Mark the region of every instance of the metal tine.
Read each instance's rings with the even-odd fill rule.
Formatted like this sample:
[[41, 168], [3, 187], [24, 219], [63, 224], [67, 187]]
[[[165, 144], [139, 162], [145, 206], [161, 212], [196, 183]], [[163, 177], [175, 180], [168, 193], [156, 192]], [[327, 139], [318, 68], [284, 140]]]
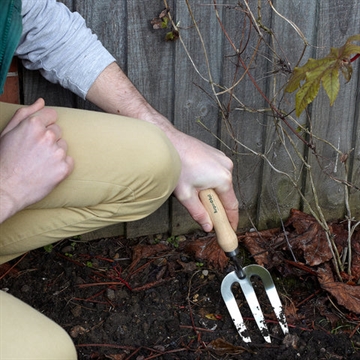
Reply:
[[[254, 264], [246, 266], [243, 270], [246, 274], [246, 278], [239, 281], [241, 287], [247, 300], [248, 300], [250, 307], [252, 310], [251, 301], [254, 301], [253, 297], [256, 297], [251, 280], [251, 276], [256, 276], [260, 277], [267, 295], [272, 306], [281, 328], [284, 334], [286, 334], [289, 332], [288, 327], [282, 305], [277, 291], [274, 283], [272, 279], [271, 275], [268, 270], [263, 267], [259, 265]], [[265, 323], [261, 323], [265, 321], [262, 315], [258, 322], [256, 318], [254, 313], [254, 316], [259, 328], [262, 332], [266, 341], [267, 341], [265, 335], [263, 331], [265, 330], [267, 335], [269, 333]], [[256, 312], [258, 309], [256, 307]], [[261, 311], [259, 307], [260, 313]]]
[[246, 275], [250, 278], [254, 275], [259, 276], [261, 279], [267, 295], [272, 306], [275, 314], [278, 320], [280, 326], [284, 335], [286, 335], [289, 331], [283, 307], [271, 275], [268, 270], [261, 266], [254, 264], [246, 267]]
[[[243, 268], [243, 270], [246, 275], [246, 277], [242, 279], [238, 279], [238, 283], [240, 284], [241, 288], [249, 306], [257, 325], [261, 332], [266, 342], [271, 343], [271, 339], [269, 335], [269, 331], [262, 311], [257, 297], [251, 281], [251, 276], [253, 275], [252, 270], [252, 264]], [[262, 276], [257, 272], [254, 274], [260, 277]]]
[[239, 282], [239, 278], [234, 271], [226, 275], [221, 284], [221, 293], [229, 313], [236, 328], [239, 334], [245, 343], [251, 342], [251, 338], [245, 334], [247, 330], [245, 323], [239, 309], [239, 307], [232, 291], [232, 286], [235, 282]]

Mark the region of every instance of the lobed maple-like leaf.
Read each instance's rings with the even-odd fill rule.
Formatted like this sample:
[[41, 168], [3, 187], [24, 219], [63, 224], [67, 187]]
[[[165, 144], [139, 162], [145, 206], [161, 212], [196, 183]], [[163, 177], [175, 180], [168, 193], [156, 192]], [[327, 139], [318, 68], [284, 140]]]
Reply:
[[352, 74], [351, 55], [360, 53], [360, 46], [354, 44], [355, 41], [360, 41], [360, 33], [349, 38], [341, 48], [331, 48], [329, 54], [325, 57], [321, 59], [309, 59], [306, 64], [301, 67], [296, 67], [284, 91], [291, 93], [297, 90], [295, 101], [296, 115], [299, 116], [304, 110], [316, 97], [319, 91], [321, 84], [330, 100], [331, 107], [336, 99], [340, 89], [339, 73], [341, 72], [347, 82], [350, 81]]

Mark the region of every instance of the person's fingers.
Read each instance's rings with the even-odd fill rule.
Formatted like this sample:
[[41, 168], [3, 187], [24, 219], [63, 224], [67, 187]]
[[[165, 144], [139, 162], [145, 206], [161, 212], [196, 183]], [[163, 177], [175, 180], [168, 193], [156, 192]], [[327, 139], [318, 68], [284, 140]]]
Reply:
[[[195, 191], [182, 192], [182, 197], [178, 198], [182, 205], [187, 209], [191, 216], [196, 222], [200, 224], [204, 231], [209, 232], [212, 230], [213, 226], [211, 219], [207, 211], [199, 199], [198, 192], [194, 190]], [[183, 194], [187, 194], [186, 196]]]
[[74, 160], [71, 156], [67, 156], [65, 160], [68, 166], [68, 171], [67, 176], [69, 176], [72, 172], [74, 169]]
[[38, 100], [33, 103], [33, 104], [28, 106], [22, 107], [16, 111], [14, 115], [10, 121], [1, 134], [1, 136], [5, 135], [5, 134], [13, 129], [22, 121], [26, 119], [30, 116], [44, 108], [45, 104], [44, 100], [40, 97]]
[[65, 167], [64, 175], [64, 179], [65, 178], [70, 175], [74, 168], [74, 161], [72, 157], [68, 155], [67, 154], [68, 147], [67, 143], [64, 139], [60, 138], [57, 142], [57, 146], [61, 149], [61, 153], [63, 154]]
[[50, 140], [56, 142], [61, 139], [62, 131], [60, 127], [56, 124], [52, 124], [46, 127], [46, 131]]
[[239, 204], [233, 188], [232, 186], [228, 191], [219, 191], [216, 189], [214, 189], [218, 196], [224, 208], [230, 223], [233, 229], [236, 230], [237, 228], [238, 223], [239, 219]]
[[57, 114], [55, 110], [50, 108], [44, 108], [37, 112], [36, 112], [29, 116], [29, 118], [33, 121], [39, 121], [43, 126], [47, 127], [54, 124], [57, 120]]

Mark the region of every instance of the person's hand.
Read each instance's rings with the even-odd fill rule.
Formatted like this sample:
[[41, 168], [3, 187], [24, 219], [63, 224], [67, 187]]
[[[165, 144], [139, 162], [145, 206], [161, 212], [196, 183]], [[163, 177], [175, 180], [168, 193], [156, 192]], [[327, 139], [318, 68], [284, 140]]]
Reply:
[[44, 100], [40, 99], [31, 105], [18, 110], [0, 135], [0, 189], [1, 205], [0, 222], [29, 205], [39, 201], [47, 195], [63, 180], [72, 172], [74, 166], [73, 159], [67, 155], [67, 144], [61, 137], [61, 128], [56, 124], [57, 116], [56, 111], [44, 107]]
[[235, 194], [232, 182], [232, 175], [233, 163], [224, 153], [206, 144], [195, 138], [179, 132], [172, 140], [179, 153], [182, 163], [182, 169], [179, 181], [174, 194], [182, 204], [186, 207], [193, 219], [199, 223], [205, 231], [210, 232], [213, 226], [209, 215], [199, 199], [199, 191], [206, 189], [214, 189], [223, 205], [230, 223], [234, 230], [238, 227], [238, 201]]

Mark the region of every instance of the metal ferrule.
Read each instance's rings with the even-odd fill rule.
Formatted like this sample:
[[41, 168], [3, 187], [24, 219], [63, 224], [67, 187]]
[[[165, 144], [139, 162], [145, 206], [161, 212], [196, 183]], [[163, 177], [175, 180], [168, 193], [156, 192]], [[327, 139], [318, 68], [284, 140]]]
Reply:
[[229, 256], [227, 257], [232, 258], [236, 256], [239, 252], [239, 248], [236, 248], [236, 249], [230, 252], [225, 252], [226, 256]]

